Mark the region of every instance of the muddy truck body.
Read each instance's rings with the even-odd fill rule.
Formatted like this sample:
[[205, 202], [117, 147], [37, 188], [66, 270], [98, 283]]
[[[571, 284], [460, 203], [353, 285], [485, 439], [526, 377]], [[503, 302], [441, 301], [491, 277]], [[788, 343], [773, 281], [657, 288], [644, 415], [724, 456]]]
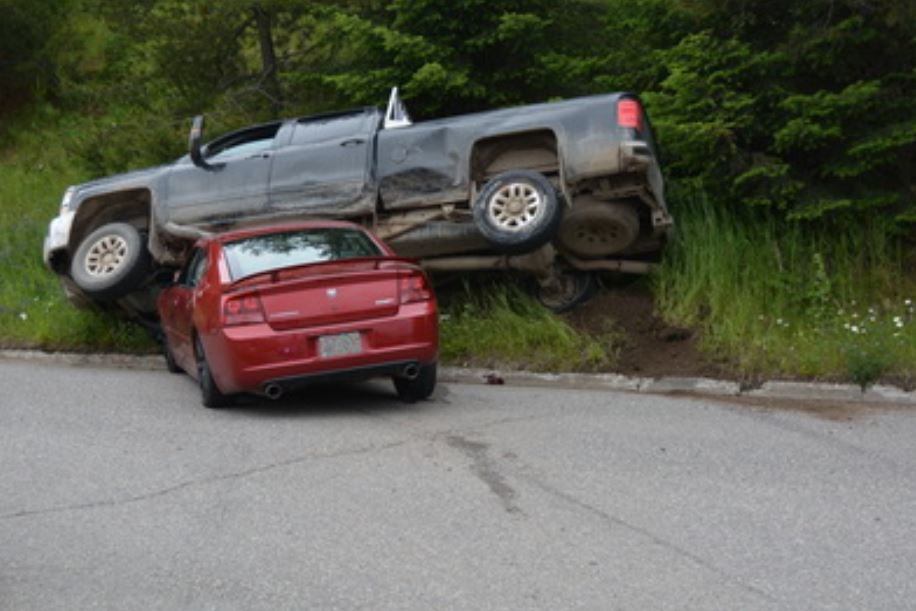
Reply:
[[134, 313], [150, 312], [161, 279], [183, 262], [193, 241], [207, 233], [296, 219], [327, 218], [355, 220], [372, 229], [401, 255], [418, 258], [432, 272], [504, 269], [528, 273], [538, 280], [540, 299], [557, 311], [578, 303], [592, 287], [594, 271], [648, 272], [673, 224], [665, 203], [663, 181], [648, 120], [637, 97], [626, 93], [600, 95], [412, 123], [395, 89], [384, 112], [373, 107], [272, 122], [240, 129], [202, 145], [203, 117], [196, 117], [190, 133], [188, 154], [170, 164], [76, 185], [66, 191], [58, 216], [51, 221], [43, 250], [45, 264], [60, 276], [70, 300], [79, 305], [115, 303]]

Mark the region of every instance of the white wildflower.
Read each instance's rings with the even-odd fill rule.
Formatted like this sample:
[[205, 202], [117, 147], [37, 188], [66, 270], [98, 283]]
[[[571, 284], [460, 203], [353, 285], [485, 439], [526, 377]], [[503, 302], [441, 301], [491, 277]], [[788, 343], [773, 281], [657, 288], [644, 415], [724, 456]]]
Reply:
[[849, 329], [852, 333], [857, 334], [859, 333], [859, 327], [855, 325], [853, 325], [849, 327]]
[[28, 318], [28, 317], [27, 313], [23, 312], [20, 312], [19, 314], [19, 318], [23, 321], [27, 320]]

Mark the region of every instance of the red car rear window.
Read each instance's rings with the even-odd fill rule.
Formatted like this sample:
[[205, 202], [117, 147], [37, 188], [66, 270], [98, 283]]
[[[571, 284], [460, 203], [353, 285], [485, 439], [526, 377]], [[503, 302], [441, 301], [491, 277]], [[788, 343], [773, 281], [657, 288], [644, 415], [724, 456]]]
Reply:
[[232, 279], [236, 280], [253, 275], [294, 266], [352, 258], [380, 256], [384, 254], [374, 242], [362, 231], [345, 228], [324, 228], [275, 233], [256, 236], [225, 243], [223, 247], [226, 259]]

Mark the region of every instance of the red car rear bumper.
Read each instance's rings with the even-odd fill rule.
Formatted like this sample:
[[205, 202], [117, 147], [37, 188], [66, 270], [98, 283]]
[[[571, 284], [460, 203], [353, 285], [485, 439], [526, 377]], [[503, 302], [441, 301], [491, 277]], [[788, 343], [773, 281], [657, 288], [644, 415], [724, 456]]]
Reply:
[[[265, 323], [222, 328], [201, 337], [215, 381], [223, 393], [249, 392], [262, 393], [268, 383], [278, 383], [286, 389], [315, 380], [358, 378], [395, 374], [408, 364], [427, 364], [436, 361], [438, 354], [438, 325], [435, 301], [404, 304], [396, 316], [298, 329], [276, 330]], [[358, 353], [332, 357], [320, 357], [318, 350], [319, 337], [353, 332], [360, 333], [361, 349]]]

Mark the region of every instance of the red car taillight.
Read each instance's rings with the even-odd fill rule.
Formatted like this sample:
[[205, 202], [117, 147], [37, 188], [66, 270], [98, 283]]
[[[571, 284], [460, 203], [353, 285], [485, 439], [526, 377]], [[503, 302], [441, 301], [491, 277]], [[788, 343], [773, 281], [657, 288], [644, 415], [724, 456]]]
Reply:
[[631, 99], [623, 99], [618, 102], [617, 110], [618, 116], [618, 125], [621, 127], [636, 129], [641, 131], [642, 127], [642, 110], [638, 101]]
[[399, 283], [400, 303], [405, 304], [409, 303], [427, 301], [433, 299], [433, 294], [425, 274], [421, 271], [417, 270], [410, 273], [399, 278]]
[[223, 314], [223, 325], [226, 326], [260, 323], [264, 322], [264, 317], [261, 303], [258, 297], [253, 295], [230, 298], [224, 303]]

